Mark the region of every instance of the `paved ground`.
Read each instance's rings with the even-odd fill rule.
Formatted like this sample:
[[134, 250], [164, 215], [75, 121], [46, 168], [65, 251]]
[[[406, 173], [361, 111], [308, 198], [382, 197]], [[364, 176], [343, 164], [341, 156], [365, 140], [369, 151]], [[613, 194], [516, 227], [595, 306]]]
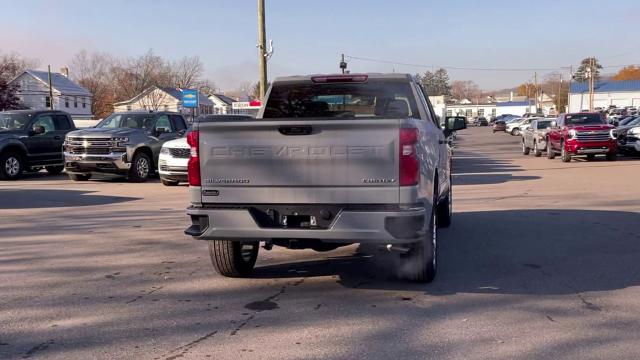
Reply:
[[255, 278], [237, 280], [219, 277], [210, 266], [206, 245], [184, 236], [187, 187], [167, 188], [158, 183], [134, 184], [112, 181], [70, 182], [64, 177], [33, 176], [25, 181], [0, 183], [0, 359], [30, 358], [37, 359], [336, 359], [355, 358], [378, 359], [521, 359], [560, 358], [583, 359], [637, 359], [640, 353], [640, 196], [638, 189], [640, 160], [563, 163], [519, 154], [518, 138], [492, 133], [486, 128], [471, 128], [462, 133], [456, 159], [454, 227], [442, 232], [440, 272], [434, 284], [420, 285], [393, 280], [389, 257], [361, 255], [355, 246], [328, 253], [279, 250], [261, 251]]

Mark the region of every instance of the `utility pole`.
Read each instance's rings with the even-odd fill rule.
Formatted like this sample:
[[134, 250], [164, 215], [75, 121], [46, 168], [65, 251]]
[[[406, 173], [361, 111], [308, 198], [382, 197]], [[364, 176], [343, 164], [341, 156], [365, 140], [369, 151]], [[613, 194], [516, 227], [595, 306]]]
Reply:
[[537, 72], [535, 72], [534, 75], [534, 79], [535, 97], [535, 107], [536, 109], [535, 111], [537, 114], [538, 110], [538, 87], [537, 76]]
[[259, 64], [259, 74], [260, 78], [259, 85], [259, 92], [260, 100], [263, 101], [266, 93], [267, 81], [267, 66], [266, 45], [265, 22], [265, 13], [264, 0], [258, 0], [258, 32]]
[[49, 98], [50, 100], [49, 105], [50, 110], [53, 110], [53, 94], [52, 85], [51, 68], [49, 64], [48, 66], [48, 76], [49, 94]]
[[592, 56], [589, 60], [589, 112], [593, 112], [593, 89], [595, 85], [595, 74], [594, 70], [595, 64], [595, 57]]
[[344, 54], [341, 54], [341, 60], [339, 64], [339, 66], [342, 72], [342, 74], [344, 74], [347, 67], [347, 64], [344, 57]]
[[563, 79], [562, 73], [559, 74], [560, 78], [559, 85], [558, 85], [557, 104], [556, 112], [559, 116], [560, 113], [561, 99], [561, 94]]

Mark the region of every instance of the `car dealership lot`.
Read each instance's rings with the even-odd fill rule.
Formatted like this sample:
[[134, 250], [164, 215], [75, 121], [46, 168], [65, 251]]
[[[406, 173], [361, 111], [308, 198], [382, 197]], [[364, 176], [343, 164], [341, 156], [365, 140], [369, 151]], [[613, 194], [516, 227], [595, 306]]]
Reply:
[[640, 351], [640, 194], [637, 189], [640, 160], [621, 157], [618, 162], [576, 160], [570, 163], [521, 155], [520, 139], [479, 127], [460, 132], [454, 160], [454, 220], [451, 228], [442, 231], [440, 269], [434, 284], [404, 283], [393, 278], [393, 256], [375, 250], [351, 246], [327, 253], [261, 249], [253, 279], [231, 279], [218, 276], [211, 267], [206, 245], [182, 234], [189, 222], [184, 210], [188, 204], [187, 186], [165, 187], [157, 181], [139, 184], [110, 180], [75, 183], [64, 176], [31, 175], [20, 181], [0, 184], [0, 358], [130, 358], [149, 359], [204, 358], [291, 359], [314, 358], [466, 358], [470, 359], [555, 358], [635, 358]]

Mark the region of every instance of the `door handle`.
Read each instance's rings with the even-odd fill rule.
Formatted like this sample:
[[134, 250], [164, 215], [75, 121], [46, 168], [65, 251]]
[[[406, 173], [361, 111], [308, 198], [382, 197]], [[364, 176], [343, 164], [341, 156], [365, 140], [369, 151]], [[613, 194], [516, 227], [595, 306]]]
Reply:
[[61, 138], [61, 136], [54, 136], [54, 140], [60, 140]]

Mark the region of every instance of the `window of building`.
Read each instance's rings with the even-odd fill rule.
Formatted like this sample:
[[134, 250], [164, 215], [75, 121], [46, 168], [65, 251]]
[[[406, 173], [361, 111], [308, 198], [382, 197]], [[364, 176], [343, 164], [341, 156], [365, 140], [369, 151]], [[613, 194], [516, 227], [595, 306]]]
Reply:
[[131, 105], [127, 105], [126, 107], [127, 111], [131, 111], [132, 109]]
[[466, 112], [465, 113], [467, 117], [471, 117], [473, 112], [473, 110], [471, 109], [466, 109]]
[[497, 110], [498, 109], [494, 108], [492, 110], [492, 116], [496, 116]]
[[164, 111], [168, 111], [169, 110], [169, 106], [168, 105], [164, 105]]
[[65, 97], [65, 107], [68, 108], [69, 108], [69, 98], [67, 97]]
[[478, 112], [478, 116], [484, 116], [484, 109], [480, 108], [482, 109], [478, 109], [477, 114]]
[[77, 97], [74, 97], [74, 107], [77, 108], [78, 106], [78, 102]]
[[45, 99], [45, 106], [48, 108], [52, 107], [51, 106], [51, 98], [48, 96], [46, 96]]
[[449, 110], [446, 110], [446, 116], [451, 116], [453, 115], [453, 111], [451, 109], [447, 109]]
[[86, 108], [86, 98], [83, 97], [82, 100], [82, 107], [85, 108]]

